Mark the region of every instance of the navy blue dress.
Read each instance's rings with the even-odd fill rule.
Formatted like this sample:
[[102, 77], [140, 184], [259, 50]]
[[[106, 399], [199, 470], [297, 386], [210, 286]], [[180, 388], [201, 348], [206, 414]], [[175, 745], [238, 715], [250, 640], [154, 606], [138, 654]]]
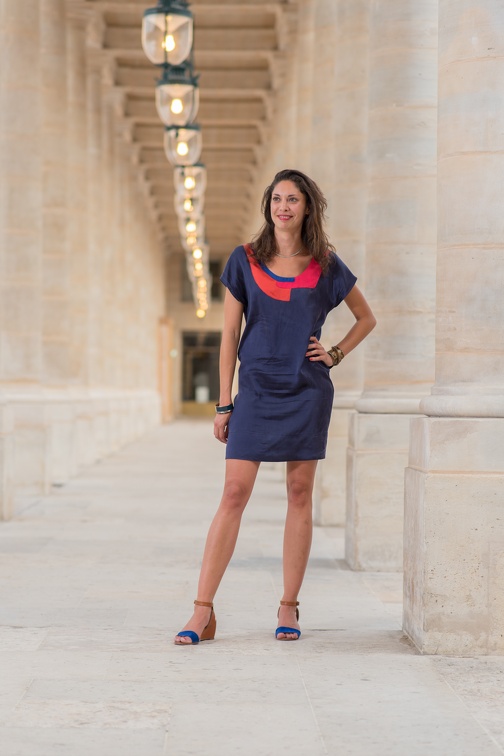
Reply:
[[249, 244], [235, 248], [226, 265], [221, 280], [235, 298], [243, 304], [246, 324], [239, 344], [238, 357], [240, 362], [238, 391], [229, 423], [226, 458], [260, 461], [284, 461], [324, 459], [334, 391], [328, 368], [320, 361], [312, 362], [305, 356], [311, 335], [319, 338], [328, 313], [347, 296], [357, 279], [342, 261], [333, 252], [328, 273], [323, 274], [320, 265], [312, 258], [304, 272], [293, 278], [279, 277], [255, 259]]

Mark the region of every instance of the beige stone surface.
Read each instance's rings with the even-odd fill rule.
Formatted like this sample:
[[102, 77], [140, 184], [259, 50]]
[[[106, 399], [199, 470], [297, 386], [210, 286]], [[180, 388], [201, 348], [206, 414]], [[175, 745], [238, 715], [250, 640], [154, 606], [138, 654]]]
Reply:
[[33, 503], [0, 529], [0, 550], [3, 566], [0, 576], [0, 738], [3, 756], [31, 753], [52, 756], [59, 753], [138, 756], [260, 754], [378, 756], [472, 755], [497, 756], [504, 751], [502, 717], [503, 659], [445, 659], [418, 655], [400, 631], [401, 577], [396, 574], [351, 572], [344, 564], [342, 530], [316, 527], [310, 563], [300, 598], [302, 637], [297, 643], [277, 643], [273, 633], [281, 587], [281, 549], [286, 487], [279, 466], [264, 465], [246, 512], [236, 552], [216, 598], [217, 640], [187, 650], [173, 646], [171, 637], [184, 624], [191, 607], [206, 530], [221, 491], [224, 448], [213, 439], [211, 422], [186, 421], [160, 428]]
[[401, 570], [403, 563], [403, 478], [408, 459], [408, 431], [410, 416], [399, 414], [378, 415], [355, 412], [350, 416], [349, 443], [347, 457], [347, 493], [345, 558], [352, 569], [361, 570], [388, 571]]
[[407, 462], [409, 419], [417, 411], [422, 395], [428, 391], [434, 378], [434, 335], [436, 208], [437, 4], [431, 1], [414, 7], [409, 3], [392, 2], [372, 5], [370, 18], [368, 154], [369, 177], [366, 222], [366, 293], [378, 323], [364, 350], [364, 392], [355, 405], [359, 415], [351, 420], [355, 431], [350, 441], [348, 456], [346, 555], [351, 564], [358, 569], [379, 569], [380, 552], [384, 569], [402, 569], [403, 470]]
[[[429, 417], [412, 423], [411, 451], [405, 490], [405, 583], [404, 628], [420, 650], [435, 654], [503, 654], [504, 604], [501, 597], [503, 540], [502, 515], [504, 463], [501, 451], [504, 430], [503, 371], [504, 362], [502, 285], [502, 217], [494, 198], [500, 193], [503, 135], [495, 126], [501, 98], [491, 92], [504, 75], [502, 35], [495, 33], [504, 21], [504, 8], [495, 2], [453, 4], [441, 0], [439, 62], [438, 247], [436, 324], [436, 384], [420, 406]], [[486, 109], [481, 108], [484, 96], [488, 97]]]

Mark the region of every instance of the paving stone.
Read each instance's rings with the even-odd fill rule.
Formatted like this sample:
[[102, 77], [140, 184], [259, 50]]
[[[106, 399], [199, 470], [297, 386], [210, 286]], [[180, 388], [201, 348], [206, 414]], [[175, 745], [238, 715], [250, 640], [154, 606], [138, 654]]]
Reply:
[[217, 503], [223, 478], [223, 447], [213, 440], [211, 422], [181, 421], [153, 432], [34, 503], [17, 518], [0, 526], [0, 669], [0, 756], [203, 756], [316, 756], [328, 754], [347, 756], [495, 756], [503, 753], [503, 660], [431, 658], [418, 655], [401, 631], [402, 580], [397, 573], [355, 573], [343, 562], [344, 534], [339, 528], [315, 528], [311, 561], [300, 598], [302, 638], [296, 643], [278, 643], [273, 637], [282, 585], [282, 529], [285, 512], [284, 478], [281, 467], [264, 465], [245, 515], [236, 552], [216, 599], [217, 639], [194, 648], [177, 648], [171, 641], [191, 612], [205, 535]]

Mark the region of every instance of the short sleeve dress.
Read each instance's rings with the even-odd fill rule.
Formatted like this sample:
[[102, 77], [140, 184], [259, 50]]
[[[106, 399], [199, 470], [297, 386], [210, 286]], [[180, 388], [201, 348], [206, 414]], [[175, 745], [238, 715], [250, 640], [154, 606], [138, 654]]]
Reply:
[[234, 410], [230, 417], [225, 458], [259, 461], [287, 461], [324, 459], [334, 391], [328, 368], [320, 361], [312, 362], [305, 356], [311, 335], [319, 338], [328, 313], [347, 296], [357, 279], [336, 254], [330, 252], [331, 262], [328, 273], [323, 274], [320, 265], [313, 258], [301, 274], [293, 278], [279, 277], [256, 260], [250, 245], [242, 245], [232, 252], [220, 280], [244, 307], [245, 326], [238, 349], [239, 369], [238, 393], [234, 400]]

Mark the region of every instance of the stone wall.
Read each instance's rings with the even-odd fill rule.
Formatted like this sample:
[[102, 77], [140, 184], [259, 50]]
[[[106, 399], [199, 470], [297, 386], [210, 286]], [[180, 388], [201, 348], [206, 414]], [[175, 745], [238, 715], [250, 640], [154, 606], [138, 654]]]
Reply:
[[[252, 205], [258, 206], [263, 190], [278, 169], [290, 166], [306, 171], [319, 182], [329, 201], [328, 231], [344, 260], [354, 269], [379, 322], [371, 337], [334, 372], [336, 390], [328, 458], [320, 467], [315, 512], [318, 523], [340, 523], [346, 518], [346, 559], [353, 569], [398, 570], [405, 566], [404, 629], [423, 653], [504, 653], [503, 550], [504, 456], [502, 452], [504, 351], [502, 177], [504, 7], [495, 0], [455, 3], [449, 0], [370, 2], [366, 0], [309, 0], [300, 7], [298, 43], [288, 59], [289, 83], [279, 95], [269, 153], [258, 172]], [[322, 338], [328, 346], [342, 336], [348, 323], [343, 310], [329, 319]], [[248, 233], [255, 231], [260, 220], [255, 216]]]
[[165, 314], [165, 250], [156, 233], [129, 148], [118, 128], [114, 113], [117, 103], [107, 76], [108, 61], [99, 54], [86, 14], [61, 0], [34, 0], [30, 2], [3, 4], [0, 34], [0, 473], [0, 518], [11, 517], [15, 500], [46, 491], [51, 484], [61, 484], [81, 468], [135, 438], [159, 420], [157, 321]]

